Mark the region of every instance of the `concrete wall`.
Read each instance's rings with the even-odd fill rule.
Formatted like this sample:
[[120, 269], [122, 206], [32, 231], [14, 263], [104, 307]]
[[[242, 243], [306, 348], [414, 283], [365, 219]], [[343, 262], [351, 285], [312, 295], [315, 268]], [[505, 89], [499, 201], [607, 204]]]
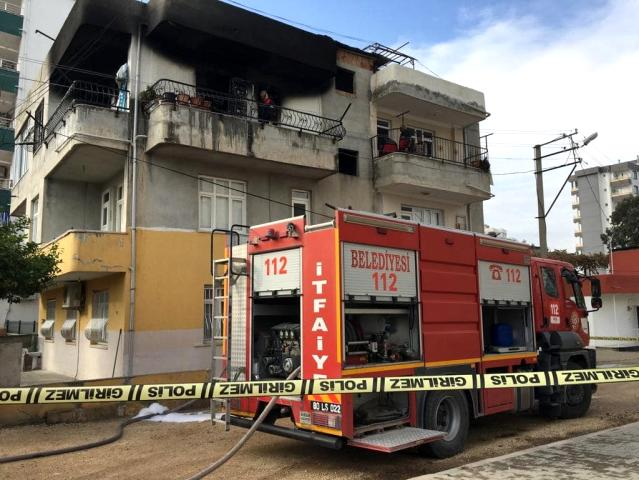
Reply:
[[38, 320], [38, 299], [34, 296], [27, 299], [23, 299], [20, 303], [16, 303], [10, 304], [5, 301], [0, 301], [0, 326], [4, 326], [5, 319], [8, 321], [23, 321], [30, 322]]
[[[46, 242], [57, 237], [66, 231], [71, 229], [96, 230], [100, 229], [101, 190], [99, 185], [89, 183], [52, 179], [46, 179], [46, 194], [43, 207], [42, 234], [42, 240]], [[59, 214], [65, 212], [64, 216]]]
[[[589, 316], [590, 336], [639, 337], [639, 321], [637, 308], [639, 307], [639, 293], [631, 294], [626, 293], [622, 294], [604, 294], [602, 296], [603, 306], [599, 311], [590, 313]], [[591, 345], [599, 347], [620, 348], [635, 347], [639, 347], [639, 341], [601, 340], [592, 340]], [[588, 296], [585, 303], [590, 304], [590, 299]]]
[[22, 343], [21, 339], [16, 339], [8, 336], [6, 337], [0, 337], [0, 387], [16, 387], [20, 385], [20, 379], [22, 368], [21, 362], [22, 354]]
[[[126, 292], [125, 274], [116, 274], [88, 281], [85, 284], [86, 301], [84, 307], [79, 313], [75, 342], [66, 342], [59, 332], [68, 315], [62, 307], [64, 296], [64, 288], [57, 288], [41, 293], [40, 317], [45, 318], [47, 300], [56, 300], [55, 331], [53, 340], [45, 340], [41, 336], [43, 369], [80, 379], [110, 378], [115, 368], [115, 376], [123, 376], [123, 334], [118, 348], [120, 329], [124, 330], [128, 299]], [[94, 291], [109, 290], [109, 320], [107, 325], [108, 341], [104, 344], [91, 345], [84, 335], [92, 314], [92, 297]]]
[[468, 112], [476, 115], [476, 110], [469, 109], [469, 105], [480, 110], [485, 110], [485, 102], [483, 93], [454, 83], [443, 79], [434, 77], [418, 70], [413, 69], [394, 64], [390, 64], [375, 74], [371, 88], [374, 97], [379, 97], [391, 91], [398, 91], [413, 97], [423, 99], [442, 106]]

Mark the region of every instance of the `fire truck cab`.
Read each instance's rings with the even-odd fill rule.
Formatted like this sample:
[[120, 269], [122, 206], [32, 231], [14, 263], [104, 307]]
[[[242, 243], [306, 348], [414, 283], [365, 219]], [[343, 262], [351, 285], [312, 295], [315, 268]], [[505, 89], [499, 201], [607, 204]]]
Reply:
[[[300, 366], [302, 379], [512, 372], [595, 367], [595, 354], [588, 347], [587, 313], [578, 279], [571, 265], [532, 257], [530, 246], [463, 231], [432, 227], [379, 215], [338, 209], [332, 222], [308, 226], [302, 216], [249, 228], [246, 244], [233, 247], [229, 279], [224, 288], [231, 292], [227, 307], [229, 340], [226, 350], [229, 380], [285, 379]], [[546, 415], [560, 417], [582, 416], [589, 407], [592, 387], [577, 386], [571, 391], [558, 388], [511, 388], [478, 390], [281, 397], [260, 430], [334, 448], [350, 445], [386, 453], [417, 446], [438, 457], [452, 456], [463, 449], [471, 418], [503, 412], [529, 411], [538, 406]], [[249, 428], [271, 397], [230, 400], [230, 424]], [[232, 275], [237, 262], [238, 275]]]

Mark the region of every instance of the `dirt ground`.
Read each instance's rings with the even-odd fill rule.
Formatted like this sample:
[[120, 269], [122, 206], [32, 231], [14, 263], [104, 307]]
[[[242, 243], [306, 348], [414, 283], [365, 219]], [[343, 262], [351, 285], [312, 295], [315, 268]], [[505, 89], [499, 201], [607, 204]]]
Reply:
[[[439, 471], [471, 462], [639, 420], [639, 385], [635, 383], [600, 385], [587, 416], [581, 420], [549, 421], [534, 415], [501, 414], [480, 419], [472, 424], [465, 452], [451, 459], [437, 460], [423, 457], [414, 451], [384, 454], [349, 448], [337, 452], [258, 432], [238, 454], [210, 478], [295, 480], [300, 479], [352, 480], [357, 479], [402, 479]], [[123, 438], [119, 442], [91, 450], [31, 461], [0, 465], [0, 479], [44, 479], [146, 478], [163, 479], [185, 478], [212, 462], [232, 447], [243, 434], [245, 430], [234, 428], [226, 434], [221, 426], [212, 426], [209, 422], [172, 424], [168, 423], [142, 422], [128, 427]], [[65, 446], [96, 440], [114, 432], [119, 419], [81, 424], [38, 425], [0, 429], [0, 455], [9, 455]], [[599, 351], [599, 364], [603, 366], [639, 364], [639, 352]]]

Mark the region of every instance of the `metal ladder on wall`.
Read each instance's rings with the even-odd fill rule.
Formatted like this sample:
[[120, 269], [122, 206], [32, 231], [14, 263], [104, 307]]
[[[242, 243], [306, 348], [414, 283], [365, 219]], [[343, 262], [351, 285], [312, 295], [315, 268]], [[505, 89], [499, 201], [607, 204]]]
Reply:
[[[213, 310], [211, 330], [211, 381], [231, 381], [231, 330], [232, 308], [232, 287], [238, 277], [246, 275], [246, 259], [233, 259], [233, 247], [239, 244], [240, 235], [237, 228], [248, 229], [248, 227], [241, 225], [233, 225], [230, 230], [224, 229], [214, 229], [211, 233], [211, 273], [213, 281]], [[223, 423], [227, 432], [230, 428], [230, 399], [211, 399], [210, 406], [211, 420], [215, 423]], [[227, 244], [225, 248], [227, 256], [223, 258], [215, 258], [215, 235], [224, 235], [227, 239]], [[224, 419], [218, 419], [216, 415], [219, 411], [224, 411]], [[241, 269], [237, 268], [239, 263]], [[237, 376], [232, 380], [236, 380]]]

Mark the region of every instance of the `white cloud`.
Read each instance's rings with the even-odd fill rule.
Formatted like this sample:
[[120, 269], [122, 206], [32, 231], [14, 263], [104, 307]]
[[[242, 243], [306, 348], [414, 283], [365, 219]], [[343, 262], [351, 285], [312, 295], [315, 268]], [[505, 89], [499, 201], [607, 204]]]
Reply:
[[[484, 92], [488, 111], [493, 114], [482, 124], [482, 132], [497, 131], [489, 140], [492, 169], [494, 173], [532, 170], [533, 144], [549, 141], [558, 133], [579, 128], [578, 140], [597, 130], [599, 138], [579, 153], [590, 166], [634, 159], [639, 152], [637, 137], [639, 102], [637, 82], [639, 75], [639, 1], [610, 1], [599, 8], [583, 9], [560, 27], [546, 24], [543, 18], [509, 12], [501, 17], [493, 10], [477, 12], [477, 27], [450, 41], [430, 46], [412, 46], [410, 53], [444, 78]], [[485, 204], [485, 223], [508, 230], [509, 236], [537, 243], [536, 202], [534, 176], [530, 173], [522, 175], [494, 175], [494, 198]], [[548, 219], [549, 247], [574, 250], [575, 243], [569, 187], [565, 188]], [[570, 171], [569, 167], [548, 172], [544, 177], [547, 207]], [[562, 154], [545, 160], [544, 167], [565, 163], [567, 155]], [[466, 26], [472, 24], [469, 10], [460, 12]]]

